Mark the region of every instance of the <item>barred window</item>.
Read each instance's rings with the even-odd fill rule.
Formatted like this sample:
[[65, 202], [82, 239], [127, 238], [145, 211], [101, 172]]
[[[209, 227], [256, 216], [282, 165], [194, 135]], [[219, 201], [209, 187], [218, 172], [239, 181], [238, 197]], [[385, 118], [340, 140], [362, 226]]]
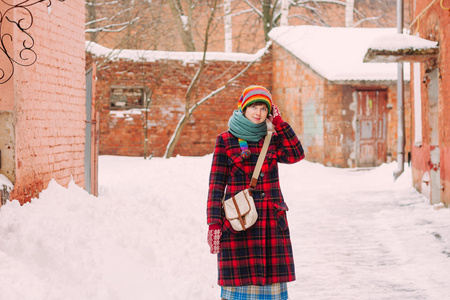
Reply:
[[110, 109], [118, 110], [119, 109], [142, 108], [144, 105], [144, 97], [145, 95], [143, 87], [111, 87], [111, 94]]

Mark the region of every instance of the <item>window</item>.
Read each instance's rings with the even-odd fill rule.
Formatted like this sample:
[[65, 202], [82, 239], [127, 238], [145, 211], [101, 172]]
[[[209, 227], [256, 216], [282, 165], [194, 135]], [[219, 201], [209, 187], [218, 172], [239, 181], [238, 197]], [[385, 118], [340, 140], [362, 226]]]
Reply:
[[121, 109], [140, 108], [144, 107], [144, 97], [145, 95], [143, 87], [111, 87], [111, 96], [110, 109]]

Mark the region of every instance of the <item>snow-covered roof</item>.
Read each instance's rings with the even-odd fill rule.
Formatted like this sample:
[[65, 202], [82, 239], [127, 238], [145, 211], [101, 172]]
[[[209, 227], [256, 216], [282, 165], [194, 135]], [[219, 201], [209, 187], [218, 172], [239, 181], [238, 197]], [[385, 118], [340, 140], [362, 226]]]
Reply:
[[[396, 32], [396, 28], [354, 28], [326, 27], [303, 25], [305, 26], [284, 26], [274, 28], [269, 34], [270, 38], [307, 65], [316, 72], [325, 78], [331, 81], [393, 81], [397, 79], [397, 65], [390, 63], [363, 63], [364, 56], [371, 42], [378, 37], [388, 34], [392, 34]], [[409, 64], [405, 64], [404, 69], [404, 79], [408, 81], [410, 76]]]
[[419, 37], [406, 34], [394, 33], [396, 34], [390, 34], [379, 36], [369, 43], [367, 52], [363, 61], [370, 62], [388, 62], [411, 61], [421, 61], [436, 57], [439, 50], [438, 43], [424, 39]]
[[[85, 50], [95, 56], [100, 57], [102, 56], [107, 57], [111, 60], [116, 60], [121, 59], [135, 61], [140, 61], [153, 62], [159, 60], [180, 60], [186, 63], [197, 62], [202, 60], [203, 56], [203, 52], [190, 52], [168, 51], [139, 50], [127, 49], [111, 49], [90, 41], [85, 41]], [[211, 61], [222, 61], [245, 62], [250, 62], [259, 59], [270, 45], [271, 44], [267, 44], [266, 47], [261, 49], [254, 54], [238, 53], [212, 52], [207, 52], [206, 56], [206, 60]]]
[[431, 41], [415, 36], [404, 34], [395, 33], [393, 34], [388, 34], [376, 37], [369, 45], [369, 48], [379, 50], [389, 50], [394, 51], [402, 49], [414, 49], [418, 50], [420, 49], [437, 48], [438, 42]]

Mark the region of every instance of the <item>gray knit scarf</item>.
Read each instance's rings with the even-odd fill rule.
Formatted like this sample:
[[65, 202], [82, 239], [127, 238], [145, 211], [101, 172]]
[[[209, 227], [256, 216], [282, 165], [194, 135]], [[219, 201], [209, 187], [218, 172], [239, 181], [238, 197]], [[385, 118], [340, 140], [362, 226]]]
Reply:
[[240, 139], [247, 141], [256, 142], [258, 141], [267, 134], [267, 125], [265, 121], [259, 124], [256, 124], [247, 119], [240, 110], [235, 110], [229, 120], [228, 125], [230, 129], [229, 130], [233, 135]]

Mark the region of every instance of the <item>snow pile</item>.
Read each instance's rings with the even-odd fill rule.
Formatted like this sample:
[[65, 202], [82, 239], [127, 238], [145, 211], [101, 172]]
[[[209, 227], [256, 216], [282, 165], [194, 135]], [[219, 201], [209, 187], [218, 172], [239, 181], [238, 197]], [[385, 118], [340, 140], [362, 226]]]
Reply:
[[369, 44], [369, 48], [375, 50], [383, 50], [396, 51], [404, 49], [418, 50], [425, 49], [430, 49], [439, 47], [437, 42], [430, 41], [419, 37], [406, 34], [400, 34], [389, 34], [380, 36], [376, 38]]
[[[102, 56], [107, 57], [111, 60], [117, 60], [121, 59], [135, 61], [154, 62], [160, 60], [179, 60], [184, 62], [185, 64], [190, 63], [195, 63], [201, 61], [203, 57], [203, 52], [190, 52], [168, 51], [141, 50], [125, 49], [111, 49], [90, 41], [85, 41], [85, 50], [95, 56], [100, 57]], [[206, 52], [206, 61], [221, 61], [244, 62], [251, 62], [259, 59], [263, 56], [267, 49], [272, 44], [268, 43], [265, 47], [261, 49], [254, 54], [238, 53], [214, 52]]]
[[13, 184], [11, 182], [5, 175], [1, 174], [0, 175], [0, 187], [1, 189], [4, 185], [5, 186], [10, 189], [14, 188], [13, 187]]
[[[272, 29], [269, 35], [274, 41], [298, 58], [315, 71], [325, 78], [332, 81], [352, 81], [367, 80], [371, 81], [380, 80], [397, 80], [397, 65], [386, 63], [363, 63], [363, 59], [370, 43], [377, 37], [396, 32], [396, 28], [347, 28], [312, 26], [283, 26]], [[404, 77], [408, 81], [410, 77], [409, 64], [405, 64]]]
[[[216, 285], [216, 257], [210, 254], [206, 241], [206, 203], [211, 155], [201, 157], [154, 158], [150, 160], [128, 157], [101, 156], [99, 168], [100, 189], [98, 198], [88, 195], [84, 190], [72, 183], [66, 188], [60, 186], [54, 181], [32, 202], [20, 207], [17, 201], [7, 203], [0, 211], [0, 299], [43, 300], [126, 300], [133, 299], [202, 300], [219, 299], [220, 288]], [[293, 165], [279, 165], [282, 189], [290, 209], [288, 214], [297, 270], [297, 281], [289, 284], [290, 299], [445, 299], [450, 293], [450, 241], [449, 210], [435, 210], [424, 197], [411, 188], [411, 170], [406, 167], [405, 173], [394, 183], [391, 176], [397, 164], [386, 164], [372, 170], [338, 169], [304, 161]]]

